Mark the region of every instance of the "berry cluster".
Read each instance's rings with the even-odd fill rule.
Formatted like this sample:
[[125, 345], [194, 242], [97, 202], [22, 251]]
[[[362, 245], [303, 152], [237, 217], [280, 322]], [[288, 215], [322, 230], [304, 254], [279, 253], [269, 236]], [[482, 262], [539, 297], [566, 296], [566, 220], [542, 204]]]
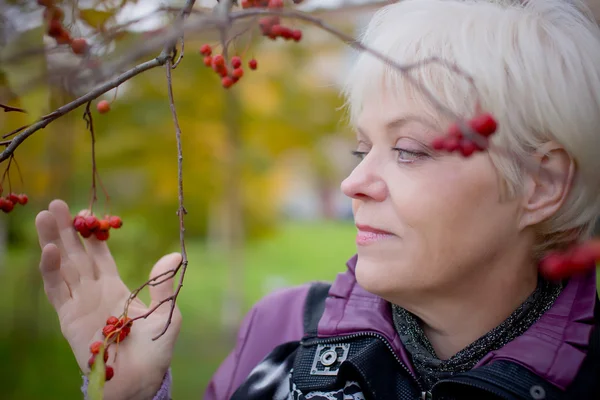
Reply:
[[[108, 353], [108, 349], [112, 343], [119, 343], [125, 339], [129, 335], [133, 321], [129, 318], [125, 317], [119, 318], [112, 316], [107, 319], [102, 331], [103, 336], [106, 338], [105, 341], [97, 341], [91, 344], [90, 347], [91, 357], [88, 362], [88, 366], [92, 369], [96, 358], [102, 348], [104, 348], [103, 358], [105, 363], [107, 362], [109, 357]], [[108, 381], [114, 376], [114, 368], [108, 365], [105, 365], [105, 380]]]
[[[276, 38], [281, 37], [286, 40], [293, 40], [297, 42], [302, 39], [302, 31], [298, 29], [293, 29], [283, 26], [278, 16], [271, 16], [267, 17], [264, 17], [259, 20], [259, 24], [261, 31], [264, 36], [268, 37], [273, 40], [278, 39]], [[276, 0], [270, 0], [273, 1], [278, 1]]]
[[48, 25], [47, 34], [56, 40], [56, 44], [69, 44], [74, 54], [81, 55], [85, 54], [88, 49], [88, 44], [86, 40], [82, 38], [72, 38], [69, 32], [65, 28], [62, 23], [64, 16], [64, 11], [55, 5], [55, 0], [37, 0], [37, 3], [45, 8], [43, 16]]
[[5, 197], [0, 197], [0, 210], [5, 213], [9, 213], [13, 210], [15, 205], [19, 204], [22, 205], [26, 205], [28, 202], [28, 196], [25, 194], [19, 194], [11, 193]]
[[[464, 157], [468, 157], [478, 151], [484, 151], [487, 146], [482, 146], [465, 137], [458, 123], [453, 123], [448, 130], [447, 135], [435, 138], [432, 143], [432, 147], [437, 150], [443, 150], [450, 152], [459, 151]], [[497, 123], [491, 114], [487, 113], [483, 113], [469, 120], [468, 124], [471, 129], [480, 135], [480, 140], [487, 144], [488, 139], [497, 129]]]
[[541, 274], [550, 280], [557, 281], [565, 279], [571, 276], [583, 273], [596, 267], [596, 262], [600, 260], [600, 240], [593, 240], [582, 244], [573, 246], [563, 252], [555, 251], [548, 254], [540, 261], [539, 268]]
[[[259, 25], [263, 35], [273, 40], [281, 37], [286, 40], [293, 40], [297, 42], [301, 40], [302, 36], [302, 31], [300, 30], [291, 29], [282, 25], [279, 16], [267, 16], [269, 17], [264, 17], [259, 20]], [[242, 9], [253, 8], [258, 8], [281, 9], [285, 6], [283, 0], [242, 0], [241, 5]]]
[[98, 240], [105, 241], [109, 239], [109, 231], [111, 228], [118, 229], [122, 227], [122, 219], [117, 216], [108, 216], [103, 219], [98, 219], [95, 215], [90, 215], [86, 217], [82, 215], [77, 215], [73, 221], [73, 226], [76, 231], [80, 233], [82, 237], [87, 238], [91, 237], [93, 234]]
[[[232, 56], [230, 63], [231, 64], [228, 68], [224, 55], [220, 54], [212, 55], [212, 49], [210, 45], [205, 44], [200, 47], [200, 54], [204, 55], [204, 63], [207, 67], [211, 67], [221, 78], [221, 83], [224, 88], [228, 88], [239, 81], [244, 76], [244, 70], [242, 66], [242, 59], [238, 56]], [[249, 68], [252, 70], [256, 70], [258, 65], [256, 59], [251, 59], [248, 63]]]

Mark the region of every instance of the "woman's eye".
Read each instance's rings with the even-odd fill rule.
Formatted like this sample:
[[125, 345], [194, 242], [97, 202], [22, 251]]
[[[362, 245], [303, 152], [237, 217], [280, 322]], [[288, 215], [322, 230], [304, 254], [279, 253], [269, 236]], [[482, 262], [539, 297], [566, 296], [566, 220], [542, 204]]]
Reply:
[[363, 160], [364, 158], [367, 154], [367, 152], [359, 151], [356, 150], [351, 152], [353, 156], [357, 157], [359, 160]]
[[422, 152], [414, 151], [409, 150], [400, 148], [393, 148], [392, 150], [396, 151], [398, 154], [398, 161], [404, 163], [413, 162], [418, 160], [426, 156], [426, 154]]

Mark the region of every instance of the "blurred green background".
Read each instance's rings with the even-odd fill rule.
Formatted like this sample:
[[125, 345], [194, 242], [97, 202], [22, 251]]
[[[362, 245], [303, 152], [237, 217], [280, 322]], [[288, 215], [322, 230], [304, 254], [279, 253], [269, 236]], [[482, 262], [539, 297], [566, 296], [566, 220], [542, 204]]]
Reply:
[[[186, 38], [186, 57], [173, 73], [175, 100], [183, 135], [186, 240], [189, 260], [185, 283], [178, 300], [184, 319], [172, 366], [174, 378], [173, 397], [177, 399], [199, 399], [212, 375], [234, 344], [232, 338], [242, 317], [257, 300], [276, 288], [317, 280], [333, 280], [355, 251], [349, 205], [340, 195], [339, 183], [355, 162], [350, 154], [352, 135], [346, 130], [337, 83], [346, 53], [342, 43], [315, 29], [305, 29], [302, 43], [242, 39], [230, 50], [248, 60], [254, 56], [260, 65], [257, 71], [246, 69], [244, 78], [230, 90], [222, 89], [218, 75], [204, 65], [198, 50], [202, 43], [217, 44], [217, 38], [209, 35]], [[62, 336], [56, 315], [45, 296], [38, 268], [40, 252], [34, 225], [35, 215], [57, 197], [68, 202], [73, 213], [89, 206], [92, 177], [91, 142], [81, 107], [32, 135], [15, 153], [18, 166], [10, 169], [10, 190], [28, 193], [31, 202], [8, 215], [0, 212], [0, 375], [2, 399], [80, 399], [81, 375], [69, 347]], [[132, 289], [146, 281], [153, 263], [165, 253], [179, 250], [179, 224], [177, 214], [177, 152], [174, 127], [169, 108], [164, 67], [137, 76], [92, 104], [98, 172], [110, 199], [99, 189], [95, 212], [121, 215], [124, 227], [111, 233], [109, 243], [125, 283]], [[2, 134], [30, 122], [85, 93], [89, 88], [71, 79], [68, 68], [79, 67], [84, 75], [89, 70], [63, 46], [42, 52], [43, 39], [40, 11], [35, 1], [14, 1], [17, 19], [33, 18], [32, 26], [13, 32], [0, 50], [4, 61], [0, 66], [0, 91], [11, 105], [25, 108], [29, 114], [0, 113]], [[127, 32], [107, 47], [95, 41], [95, 50], [110, 52], [98, 59], [102, 68], [128, 55], [139, 43], [156, 36], [149, 30]], [[94, 104], [103, 98], [112, 102], [111, 112], [98, 115]], [[77, 25], [71, 31], [94, 38], [88, 27]], [[36, 56], [14, 56], [28, 49], [39, 50]], [[93, 21], [105, 15], [88, 11], [86, 18]], [[354, 25], [346, 24], [350, 34]]]

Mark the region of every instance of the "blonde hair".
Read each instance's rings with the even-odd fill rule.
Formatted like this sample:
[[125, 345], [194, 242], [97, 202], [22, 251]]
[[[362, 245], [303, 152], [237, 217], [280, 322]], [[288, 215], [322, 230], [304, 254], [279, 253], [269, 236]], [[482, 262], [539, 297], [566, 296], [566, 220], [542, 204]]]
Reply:
[[[562, 247], [590, 236], [600, 209], [600, 86], [600, 30], [591, 12], [582, 0], [404, 0], [378, 9], [361, 37], [361, 43], [402, 64], [408, 64], [435, 57], [457, 65], [473, 77], [481, 106], [495, 116], [499, 123], [499, 130], [493, 138], [493, 143], [509, 152], [510, 158], [490, 152], [493, 163], [500, 173], [510, 196], [516, 195], [523, 184], [523, 160], [547, 141], [559, 142], [574, 159], [577, 167], [576, 177], [566, 202], [557, 213], [537, 227], [540, 238], [537, 255], [548, 249]], [[362, 51], [348, 74], [344, 89], [351, 125], [355, 122], [367, 97], [383, 89], [422, 103], [424, 109], [435, 110], [431, 102], [398, 71], [369, 54]], [[410, 71], [411, 75], [453, 112], [462, 116], [472, 116], [476, 98], [469, 83], [450, 70], [437, 64], [428, 64]]]

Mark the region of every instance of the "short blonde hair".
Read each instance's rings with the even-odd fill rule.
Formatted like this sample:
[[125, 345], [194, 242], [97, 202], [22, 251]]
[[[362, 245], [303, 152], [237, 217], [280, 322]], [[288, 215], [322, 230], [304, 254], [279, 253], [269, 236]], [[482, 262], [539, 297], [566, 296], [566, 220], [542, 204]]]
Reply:
[[[493, 137], [494, 145], [504, 148], [512, 157], [489, 153], [511, 196], [517, 195], [523, 183], [523, 161], [534, 150], [551, 140], [561, 144], [576, 162], [577, 172], [571, 191], [562, 208], [551, 218], [538, 226], [540, 242], [536, 252], [538, 256], [548, 249], [559, 248], [590, 237], [600, 209], [600, 80], [600, 30], [591, 12], [582, 0], [402, 0], [378, 10], [361, 36], [362, 43], [403, 64], [408, 64], [435, 57], [457, 65], [473, 77], [482, 107], [493, 114], [499, 122], [499, 130]], [[433, 110], [432, 104], [396, 70], [363, 51], [358, 57], [347, 77], [344, 89], [351, 125], [355, 122], [362, 108], [363, 101], [383, 88], [390, 88], [394, 94], [423, 102], [424, 109]], [[440, 65], [430, 64], [411, 71], [412, 76], [454, 112], [462, 116], [472, 115], [476, 98], [468, 81]]]

